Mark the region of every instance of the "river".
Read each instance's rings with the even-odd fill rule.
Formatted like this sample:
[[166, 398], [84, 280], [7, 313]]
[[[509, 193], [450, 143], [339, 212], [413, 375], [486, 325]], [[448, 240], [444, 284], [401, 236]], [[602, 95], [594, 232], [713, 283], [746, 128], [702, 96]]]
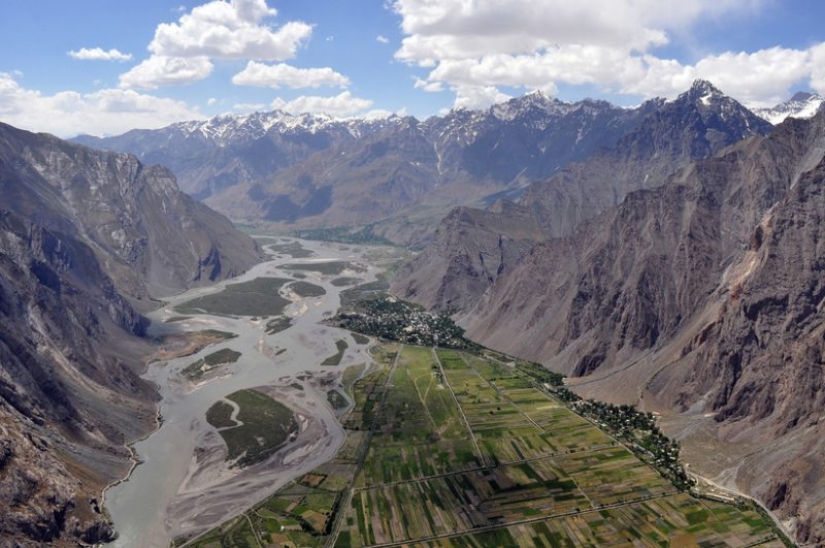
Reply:
[[[373, 281], [381, 268], [367, 263], [370, 247], [299, 241], [314, 254], [308, 258], [295, 258], [272, 251], [273, 240], [261, 240], [271, 257], [240, 277], [206, 288], [194, 289], [168, 299], [166, 305], [150, 314], [152, 334], [213, 329], [234, 333], [238, 337], [209, 347], [197, 354], [151, 365], [143, 377], [157, 384], [162, 399], [158, 407], [164, 420], [161, 427], [134, 447], [140, 463], [127, 480], [111, 487], [105, 492], [105, 504], [120, 536], [112, 547], [165, 547], [177, 536], [201, 532], [237, 514], [274, 492], [282, 485], [334, 457], [345, 436], [326, 399], [326, 389], [313, 382], [313, 377], [339, 375], [349, 365], [370, 362], [365, 345], [356, 345], [348, 332], [319, 323], [325, 318], [334, 315], [340, 304], [339, 292], [347, 287], [337, 287], [330, 282], [338, 277], [307, 271], [305, 281], [324, 287], [326, 294], [320, 297], [295, 298], [285, 311], [294, 324], [280, 333], [267, 336], [263, 319], [190, 314], [184, 321], [163, 322], [178, 315], [172, 308], [197, 296], [220, 291], [225, 285], [265, 277], [292, 278], [295, 272], [282, 268], [285, 264], [344, 260], [364, 266], [367, 271], [355, 273], [345, 272], [341, 276], [355, 276], [366, 282]], [[233, 391], [260, 386], [296, 412], [302, 425], [299, 436], [265, 463], [240, 472], [226, 467], [222, 439], [204, 419], [207, 409]], [[222, 367], [220, 375], [198, 385], [183, 380], [179, 371], [199, 358], [226, 347], [243, 353], [236, 363]], [[322, 361], [337, 352], [335, 340], [345, 339], [349, 345], [339, 366], [321, 366]]]

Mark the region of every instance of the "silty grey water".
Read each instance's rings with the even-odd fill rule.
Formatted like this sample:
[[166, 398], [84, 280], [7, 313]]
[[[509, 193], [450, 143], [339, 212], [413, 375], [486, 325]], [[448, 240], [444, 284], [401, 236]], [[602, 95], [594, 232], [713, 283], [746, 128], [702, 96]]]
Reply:
[[[171, 298], [165, 307], [150, 314], [155, 334], [181, 329], [194, 330], [211, 328], [238, 334], [237, 338], [209, 347], [198, 354], [163, 363], [153, 363], [144, 377], [156, 383], [161, 395], [160, 410], [164, 424], [146, 439], [134, 445], [141, 463], [135, 468], [128, 480], [107, 490], [104, 501], [120, 536], [113, 547], [167, 546], [172, 537], [182, 532], [180, 515], [170, 521], [167, 512], [188, 472], [199, 435], [211, 428], [204, 420], [207, 409], [217, 401], [236, 390], [265, 385], [286, 385], [303, 372], [341, 371], [349, 364], [368, 362], [370, 358], [362, 347], [351, 344], [340, 367], [334, 368], [320, 366], [323, 360], [336, 352], [335, 340], [349, 338], [348, 332], [322, 325], [321, 320], [336, 313], [340, 302], [339, 293], [343, 288], [332, 285], [330, 276], [321, 276], [308, 272], [308, 281], [325, 288], [326, 296], [298, 299], [288, 307], [286, 314], [294, 317], [294, 324], [282, 333], [264, 335], [264, 321], [252, 322], [249, 318], [197, 315], [186, 321], [164, 324], [162, 320], [174, 315], [173, 307], [202, 294], [219, 291], [227, 282], [208, 288], [195, 289]], [[323, 393], [305, 389], [306, 397], [314, 399], [312, 411], [325, 428], [327, 438], [309, 453], [258, 478], [258, 490], [231, 485], [212, 495], [234, 497], [237, 501], [228, 510], [234, 513], [273, 492], [280, 486], [332, 458], [343, 440], [344, 434], [334, 417]], [[262, 277], [291, 277], [291, 271], [281, 269], [283, 264], [337, 259], [356, 260], [365, 266], [362, 252], [356, 255], [352, 247], [302, 241], [303, 246], [315, 252], [312, 258], [298, 259], [283, 255], [258, 265], [242, 276], [227, 283], [234, 283]], [[225, 376], [193, 389], [179, 377], [179, 371], [200, 357], [226, 346], [243, 353], [238, 362], [227, 367]], [[378, 269], [370, 264], [368, 271], [357, 275], [365, 281], [374, 281]], [[262, 344], [287, 350], [278, 355], [271, 351], [262, 353]]]

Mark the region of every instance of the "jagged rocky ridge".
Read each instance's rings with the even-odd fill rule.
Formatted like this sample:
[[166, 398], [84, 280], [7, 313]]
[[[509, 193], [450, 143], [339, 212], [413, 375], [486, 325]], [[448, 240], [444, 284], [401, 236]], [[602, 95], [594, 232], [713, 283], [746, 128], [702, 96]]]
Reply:
[[133, 156], [99, 152], [46, 135], [37, 135], [0, 125], [0, 399], [0, 538], [12, 545], [29, 546], [90, 544], [108, 540], [114, 534], [102, 508], [101, 491], [109, 483], [125, 476], [130, 464], [126, 445], [155, 427], [154, 389], [138, 377], [151, 346], [143, 338], [147, 322], [139, 312], [157, 295], [240, 272], [257, 261], [257, 249], [251, 239], [235, 231], [227, 220], [181, 194], [168, 170], [143, 166]]
[[[822, 289], [823, 248], [822, 213], [825, 209], [825, 112], [808, 121], [788, 119], [767, 137], [753, 137], [666, 176], [659, 187], [632, 191], [617, 205], [579, 224], [571, 233], [534, 243], [518, 261], [504, 262], [479, 297], [455, 301], [470, 337], [498, 349], [537, 360], [574, 377], [573, 384], [581, 393], [663, 412], [668, 430], [681, 438], [701, 472], [757, 496], [787, 524], [800, 543], [822, 543], [825, 538], [825, 476], [821, 467], [823, 447], [821, 412], [825, 400]], [[424, 278], [443, 276], [444, 270], [405, 271], [395, 284], [395, 292], [434, 303], [452, 291], [463, 291], [479, 272], [476, 267], [433, 285], [439, 289], [422, 292]], [[458, 240], [440, 252], [452, 257], [473, 245]], [[437, 261], [426, 252], [417, 260], [423, 269]]]
[[535, 93], [480, 111], [459, 110], [421, 122], [411, 117], [394, 116], [384, 120], [360, 120], [338, 121], [322, 117], [292, 116], [279, 112], [238, 117], [220, 117], [204, 122], [187, 122], [152, 131], [136, 130], [115, 138], [78, 137], [78, 141], [103, 148], [134, 153], [142, 160], [162, 163], [175, 172], [183, 188], [219, 211], [239, 220], [284, 223], [294, 226], [346, 226], [379, 223], [381, 233], [398, 241], [413, 242], [453, 205], [475, 203], [497, 194], [518, 195], [530, 181], [547, 177], [568, 162], [583, 159], [603, 147], [612, 145], [657, 105], [649, 102], [637, 109], [623, 109], [602, 101], [563, 102]]
[[766, 134], [772, 127], [707, 82], [698, 80], [690, 89], [671, 102], [655, 101], [655, 108], [611, 148], [601, 150], [584, 162], [570, 164], [549, 179], [530, 184], [517, 204], [504, 201], [485, 210], [460, 209], [452, 212], [435, 230], [431, 245], [414, 261], [405, 266], [395, 278], [395, 291], [435, 309], [464, 309], [475, 302], [503, 271], [514, 265], [535, 242], [572, 234], [581, 223], [620, 204], [629, 192], [661, 185], [667, 175], [697, 159], [704, 158], [746, 137]]

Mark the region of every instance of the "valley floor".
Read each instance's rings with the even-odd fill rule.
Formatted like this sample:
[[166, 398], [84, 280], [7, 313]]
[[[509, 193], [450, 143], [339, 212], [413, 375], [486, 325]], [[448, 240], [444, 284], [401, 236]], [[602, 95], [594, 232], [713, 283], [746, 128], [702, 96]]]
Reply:
[[[336, 327], [342, 299], [386, 299], [390, 315], [400, 322], [409, 311], [380, 295], [379, 273], [398, 256], [398, 249], [274, 240], [267, 246], [272, 259], [237, 280], [174, 297], [155, 317], [155, 335], [194, 352], [182, 357], [164, 355], [150, 367], [149, 377], [161, 387], [163, 427], [134, 448], [141, 461], [129, 480], [108, 490], [106, 502], [121, 536], [115, 546], [281, 546], [755, 546], [778, 547], [784, 543], [772, 520], [741, 499], [734, 505], [689, 495], [663, 462], [670, 454], [652, 451], [658, 431], [640, 415], [620, 410], [641, 424], [606, 427], [599, 406], [580, 416], [585, 406], [571, 404], [551, 373], [542, 368], [469, 344], [453, 349], [384, 342]], [[250, 389], [282, 404], [275, 419], [284, 428], [284, 408], [293, 414], [288, 440], [270, 451], [264, 445], [269, 432], [247, 433], [241, 442], [223, 432], [247, 421], [234, 393]], [[400, 327], [395, 334], [418, 339], [435, 324], [446, 341], [439, 318], [424, 318], [416, 311], [416, 329]], [[260, 458], [228, 458], [240, 448], [261, 449]], [[177, 339], [183, 335], [212, 343], [193, 347]], [[273, 312], [259, 309], [271, 301]]]
[[[172, 539], [199, 534], [256, 504], [289, 481], [332, 459], [346, 438], [327, 399], [327, 392], [337, 384], [342, 370], [348, 366], [371, 361], [363, 341], [355, 340], [349, 332], [322, 325], [322, 321], [337, 312], [340, 292], [348, 286], [373, 281], [380, 270], [384, 254], [393, 257], [402, 251], [390, 248], [370, 248], [275, 238], [262, 240], [271, 258], [237, 279], [177, 295], [153, 315], [152, 335], [174, 348], [193, 351], [157, 354], [146, 376], [160, 387], [162, 427], [134, 447], [139, 462], [128, 479], [106, 491], [106, 504], [119, 534], [114, 547], [166, 547]], [[225, 401], [229, 394], [252, 388], [289, 407], [298, 425], [295, 435], [266, 459], [243, 466], [228, 458], [226, 444], [205, 415], [216, 402]], [[340, 341], [349, 341], [344, 353]], [[211, 344], [191, 344], [203, 340]]]
[[356, 404], [341, 420], [348, 439], [333, 460], [287, 484], [267, 500], [188, 546], [603, 546], [784, 546], [771, 520], [743, 501], [737, 506], [680, 492], [656, 470], [610, 435], [572, 411], [552, 393], [501, 355], [390, 344], [372, 347], [375, 363], [365, 372], [362, 367], [345, 372], [344, 384]]

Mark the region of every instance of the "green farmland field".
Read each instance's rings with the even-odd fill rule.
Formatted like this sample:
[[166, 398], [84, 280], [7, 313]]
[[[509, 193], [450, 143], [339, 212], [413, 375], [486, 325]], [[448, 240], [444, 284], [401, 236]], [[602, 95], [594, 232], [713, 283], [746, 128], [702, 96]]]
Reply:
[[[194, 546], [242, 546], [233, 539], [259, 538], [266, 545], [359, 547], [376, 545], [433, 547], [544, 546], [549, 548], [576, 547], [714, 547], [757, 546], [778, 548], [784, 545], [772, 522], [746, 504], [738, 507], [695, 497], [680, 490], [611, 435], [577, 414], [545, 387], [549, 377], [502, 355], [386, 344], [371, 348], [376, 364], [359, 376], [347, 374], [344, 382], [356, 405], [340, 419], [348, 437], [335, 459], [285, 487], [245, 515], [250, 519], [236, 520], [210, 533]], [[227, 422], [226, 408], [215, 409], [215, 419]]]
[[227, 460], [237, 460], [236, 464], [243, 467], [265, 460], [284, 444], [292, 433], [296, 431], [298, 426], [293, 414], [287, 407], [257, 390], [248, 389], [235, 392], [225, 397], [240, 407], [237, 416], [240, 426], [231, 417], [232, 406], [224, 401], [217, 401], [207, 412], [207, 419], [213, 426], [217, 427], [227, 446], [228, 452]]
[[247, 282], [228, 284], [224, 290], [218, 293], [207, 295], [193, 299], [177, 306], [175, 310], [182, 314], [194, 314], [201, 313], [238, 316], [272, 316], [281, 314], [290, 301], [280, 296], [279, 292], [285, 283], [292, 281], [284, 278], [277, 278], [261, 277]]

